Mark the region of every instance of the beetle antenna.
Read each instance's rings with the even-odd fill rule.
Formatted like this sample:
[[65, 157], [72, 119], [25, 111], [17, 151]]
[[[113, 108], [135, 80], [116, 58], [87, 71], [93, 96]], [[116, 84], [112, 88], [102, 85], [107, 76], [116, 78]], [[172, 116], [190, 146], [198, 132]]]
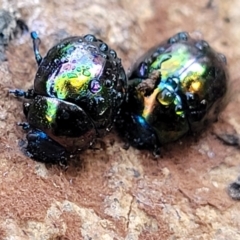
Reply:
[[39, 66], [41, 62], [42, 61], [42, 57], [39, 52], [39, 48], [40, 42], [41, 42], [39, 36], [38, 38], [38, 34], [34, 31], [32, 32], [31, 33], [31, 37], [33, 41], [33, 48], [35, 56], [36, 61]]

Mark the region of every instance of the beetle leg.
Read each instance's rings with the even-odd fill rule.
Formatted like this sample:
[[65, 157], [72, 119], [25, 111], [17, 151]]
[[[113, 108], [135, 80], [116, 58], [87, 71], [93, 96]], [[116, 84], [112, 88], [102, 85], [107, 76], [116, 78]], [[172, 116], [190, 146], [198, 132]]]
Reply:
[[22, 127], [23, 130], [29, 130], [30, 128], [30, 127], [29, 123], [25, 122], [21, 122], [17, 123], [17, 125]]
[[38, 38], [38, 34], [35, 31], [31, 32], [31, 37], [33, 41], [33, 48], [36, 61], [39, 66], [42, 61], [42, 57], [39, 52], [39, 48], [40, 42], [41, 42], [39, 36]]
[[9, 93], [13, 94], [17, 97], [23, 97], [29, 99], [34, 98], [34, 93], [33, 89], [28, 89], [30, 90], [25, 91], [21, 89], [16, 89], [12, 90], [9, 90]]

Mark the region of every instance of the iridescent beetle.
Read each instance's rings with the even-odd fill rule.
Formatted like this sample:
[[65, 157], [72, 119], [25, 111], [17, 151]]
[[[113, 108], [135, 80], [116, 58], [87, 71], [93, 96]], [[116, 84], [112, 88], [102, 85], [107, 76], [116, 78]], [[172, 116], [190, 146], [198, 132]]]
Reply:
[[159, 148], [162, 144], [174, 141], [178, 139], [190, 131], [195, 132], [201, 131], [208, 124], [216, 120], [221, 107], [221, 103], [226, 93], [227, 89], [228, 74], [226, 68], [226, 60], [225, 56], [214, 51], [206, 41], [197, 39], [191, 38], [188, 33], [181, 32], [158, 46], [153, 48], [137, 61], [133, 68], [129, 77], [128, 96], [127, 101], [121, 109], [121, 115], [117, 122], [117, 126], [120, 131], [129, 141], [133, 146], [141, 148], [153, 149], [155, 154], [159, 154]]
[[10, 92], [18, 96], [24, 97], [31, 100], [24, 103], [24, 112], [27, 118], [27, 122], [18, 124], [28, 131], [27, 136], [28, 143], [27, 151], [31, 157], [39, 161], [66, 164], [69, 157], [72, 153], [77, 153], [89, 147], [97, 137], [104, 136], [111, 128], [118, 110], [125, 97], [126, 85], [126, 76], [120, 60], [117, 56], [116, 52], [108, 47], [105, 43], [91, 35], [87, 35], [83, 37], [70, 37], [63, 40], [49, 50], [46, 56], [43, 59], [39, 53], [39, 48], [40, 40], [36, 32], [32, 32], [33, 45], [36, 60], [39, 66], [34, 82], [34, 88], [27, 91], [19, 90], [11, 90]]

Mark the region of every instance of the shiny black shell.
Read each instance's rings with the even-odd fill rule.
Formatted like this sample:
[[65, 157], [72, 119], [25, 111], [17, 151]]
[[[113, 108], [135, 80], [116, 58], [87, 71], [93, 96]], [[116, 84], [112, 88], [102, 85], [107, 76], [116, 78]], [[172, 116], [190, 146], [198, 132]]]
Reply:
[[34, 87], [26, 92], [22, 90], [9, 90], [17, 96], [23, 96], [28, 99], [24, 104], [24, 112], [27, 119], [27, 123], [19, 123], [23, 128], [28, 131], [27, 136], [28, 143], [26, 148], [28, 153], [33, 159], [45, 162], [49, 162], [60, 163], [65, 165], [70, 155], [78, 153], [92, 145], [96, 138], [101, 137], [110, 131], [120, 107], [125, 98], [126, 93], [127, 81], [125, 73], [120, 60], [115, 51], [109, 48], [107, 44], [92, 35], [87, 35], [83, 37], [70, 37], [61, 41], [50, 49], [43, 59], [39, 52], [39, 46], [40, 40], [36, 32], [32, 32], [33, 46], [36, 60], [39, 66], [34, 81]]
[[107, 44], [96, 38], [92, 35], [87, 35], [84, 37], [71, 37], [63, 40], [52, 48], [49, 51], [40, 64], [34, 82], [34, 94], [39, 95], [46, 96], [59, 99], [76, 104], [84, 110], [91, 120], [95, 127], [98, 134], [104, 134], [111, 128], [115, 115], [125, 96], [126, 88], [126, 76], [120, 60], [115, 51], [109, 48]]
[[208, 124], [216, 120], [222, 105], [222, 102], [227, 91], [228, 73], [226, 67], [226, 57], [214, 51], [207, 42], [201, 39], [192, 38], [188, 33], [182, 32], [153, 48], [137, 61], [132, 70], [129, 76], [128, 97], [121, 111], [121, 116], [118, 120], [117, 126], [121, 133], [132, 145], [142, 148], [150, 148], [158, 152], [160, 145], [177, 140], [188, 132], [198, 132], [205, 128]]

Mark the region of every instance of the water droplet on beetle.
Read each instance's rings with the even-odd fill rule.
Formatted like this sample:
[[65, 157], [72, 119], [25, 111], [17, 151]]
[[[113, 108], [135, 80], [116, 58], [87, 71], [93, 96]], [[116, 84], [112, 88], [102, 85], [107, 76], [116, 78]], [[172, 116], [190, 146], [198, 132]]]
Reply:
[[92, 80], [89, 84], [89, 88], [91, 92], [95, 94], [96, 93], [100, 91], [101, 90], [101, 86], [99, 81], [95, 80]]

